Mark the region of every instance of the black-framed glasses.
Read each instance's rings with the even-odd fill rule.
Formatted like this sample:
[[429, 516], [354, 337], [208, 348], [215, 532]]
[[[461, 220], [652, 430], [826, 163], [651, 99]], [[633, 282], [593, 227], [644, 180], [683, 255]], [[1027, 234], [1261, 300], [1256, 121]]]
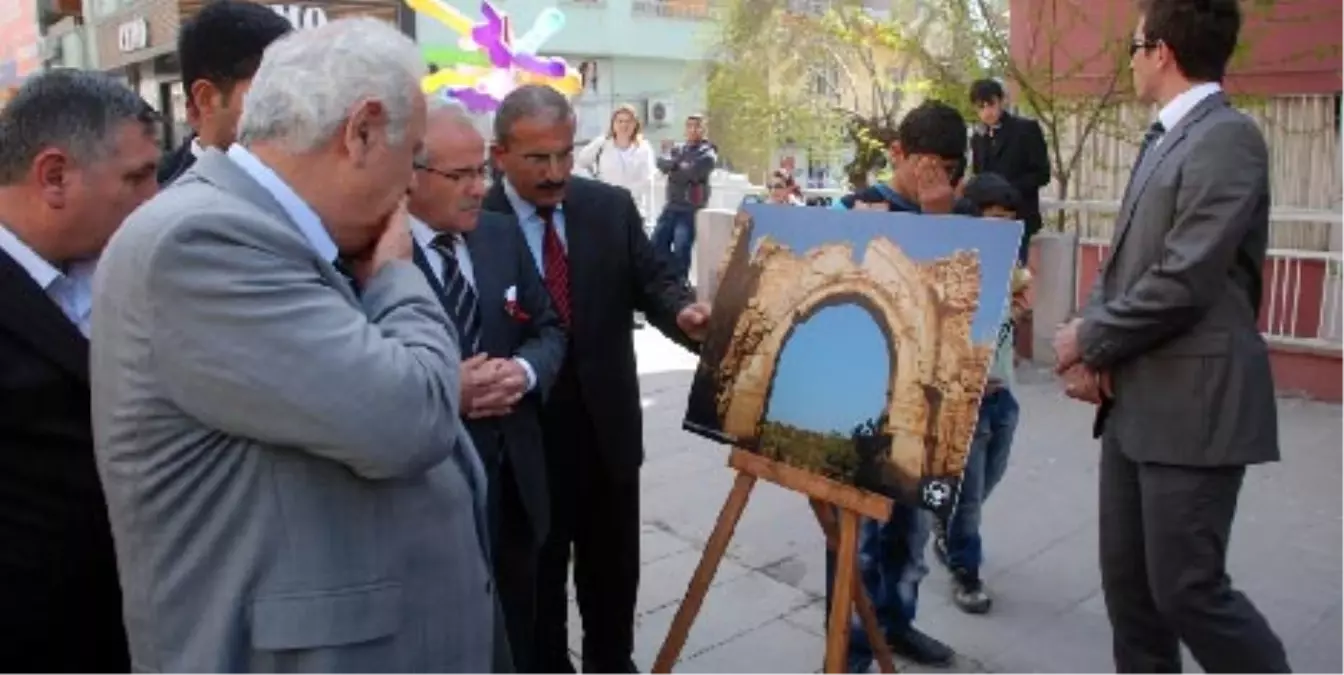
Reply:
[[1129, 57], [1132, 59], [1139, 50], [1149, 50], [1155, 48], [1160, 44], [1160, 40], [1144, 39], [1132, 39], [1129, 45]]
[[483, 179], [487, 178], [489, 173], [487, 165], [483, 164], [478, 166], [458, 169], [443, 170], [432, 167], [422, 161], [416, 161], [412, 164], [414, 169], [424, 171], [447, 179], [455, 182], [470, 179]]

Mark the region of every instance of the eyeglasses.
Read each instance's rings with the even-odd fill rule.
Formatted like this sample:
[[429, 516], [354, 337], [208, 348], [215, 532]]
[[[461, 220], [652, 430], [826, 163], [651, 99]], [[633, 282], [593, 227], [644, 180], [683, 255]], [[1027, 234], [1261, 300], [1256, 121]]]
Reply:
[[416, 161], [413, 165], [413, 169], [424, 171], [447, 179], [455, 182], [468, 179], [482, 179], [488, 177], [488, 167], [484, 164], [474, 167], [458, 169], [442, 170], [432, 167], [421, 161]]
[[1129, 57], [1132, 59], [1139, 50], [1149, 50], [1158, 46], [1162, 42], [1159, 40], [1144, 39], [1140, 40], [1136, 39], [1130, 42], [1129, 47]]

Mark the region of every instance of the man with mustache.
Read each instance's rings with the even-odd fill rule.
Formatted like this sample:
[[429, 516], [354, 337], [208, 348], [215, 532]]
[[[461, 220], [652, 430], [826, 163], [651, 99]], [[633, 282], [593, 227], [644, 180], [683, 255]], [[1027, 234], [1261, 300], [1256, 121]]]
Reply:
[[529, 673], [536, 600], [535, 580], [539, 552], [549, 526], [550, 512], [539, 409], [564, 360], [566, 338], [515, 218], [480, 210], [486, 190], [486, 143], [462, 108], [438, 98], [430, 104], [423, 157], [416, 162], [417, 180], [409, 201], [415, 261], [427, 277], [457, 330], [461, 352], [461, 411], [488, 476], [488, 516], [493, 568], [509, 640], [514, 670]]
[[694, 302], [691, 292], [649, 242], [638, 210], [628, 190], [572, 175], [576, 116], [565, 96], [546, 86], [522, 86], [506, 97], [495, 115], [493, 156], [505, 175], [486, 197], [485, 209], [515, 215], [569, 339], [568, 353], [542, 414], [551, 501], [551, 526], [539, 568], [535, 658], [531, 665], [540, 672], [575, 672], [568, 655], [566, 582], [572, 548], [576, 591], [584, 626], [582, 656], [584, 672], [636, 672], [632, 659], [634, 614], [639, 572], [639, 470], [643, 457], [641, 412], [630, 316], [642, 310], [652, 325], [690, 349], [696, 349], [708, 323], [709, 307]]

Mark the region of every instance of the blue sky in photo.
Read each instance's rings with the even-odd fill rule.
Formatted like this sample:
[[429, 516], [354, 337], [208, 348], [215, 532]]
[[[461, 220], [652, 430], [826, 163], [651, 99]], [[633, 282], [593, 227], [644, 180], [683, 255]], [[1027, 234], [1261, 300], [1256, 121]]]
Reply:
[[955, 215], [931, 216], [903, 213], [834, 210], [816, 207], [797, 207], [760, 204], [743, 205], [755, 222], [750, 245], [753, 250], [760, 237], [768, 235], [800, 254], [825, 243], [848, 241], [852, 243], [856, 262], [860, 262], [864, 250], [872, 239], [879, 237], [891, 240], [914, 261], [926, 261], [945, 257], [959, 249], [979, 251], [982, 283], [988, 279], [994, 282], [982, 286], [978, 310], [972, 322], [971, 339], [979, 345], [995, 339], [1006, 312], [1011, 272], [1016, 263], [1022, 228], [1020, 223]]
[[[886, 338], [871, 315], [857, 304], [826, 306], [793, 330], [781, 353], [766, 414], [768, 420], [818, 432], [838, 430], [846, 433], [859, 423], [879, 414], [885, 405], [890, 367]], [[992, 280], [982, 291], [980, 304], [972, 324], [972, 340], [980, 344], [995, 340], [1006, 309], [1009, 281], [1021, 235], [1021, 224], [959, 216], [930, 216], [876, 212], [848, 212], [817, 208], [749, 204], [745, 207], [755, 220], [750, 247], [767, 234], [800, 254], [825, 243], [851, 241], [857, 263], [871, 239], [882, 236], [896, 243], [913, 261], [925, 261], [944, 257], [959, 249], [980, 251], [983, 280]]]
[[793, 331], [780, 356], [766, 419], [817, 432], [840, 431], [847, 433], [857, 424], [880, 415], [886, 403], [890, 367], [886, 337], [868, 312], [855, 303], [823, 308]]

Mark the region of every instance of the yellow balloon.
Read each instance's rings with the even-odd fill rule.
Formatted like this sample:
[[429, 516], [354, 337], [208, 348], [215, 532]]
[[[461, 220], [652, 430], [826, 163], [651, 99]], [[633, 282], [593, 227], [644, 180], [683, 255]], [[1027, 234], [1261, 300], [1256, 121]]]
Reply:
[[439, 21], [459, 35], [470, 36], [474, 23], [454, 7], [438, 0], [404, 0], [407, 6], [416, 12], [424, 14]]
[[574, 96], [582, 91], [582, 79], [578, 71], [567, 67], [565, 76], [558, 78], [550, 77], [522, 71], [518, 72], [518, 81], [523, 84], [536, 84], [547, 85], [568, 96]]
[[481, 75], [476, 73], [464, 72], [457, 70], [441, 70], [436, 73], [425, 76], [422, 80], [422, 91], [428, 95], [447, 87], [465, 87], [474, 86], [481, 79]]

